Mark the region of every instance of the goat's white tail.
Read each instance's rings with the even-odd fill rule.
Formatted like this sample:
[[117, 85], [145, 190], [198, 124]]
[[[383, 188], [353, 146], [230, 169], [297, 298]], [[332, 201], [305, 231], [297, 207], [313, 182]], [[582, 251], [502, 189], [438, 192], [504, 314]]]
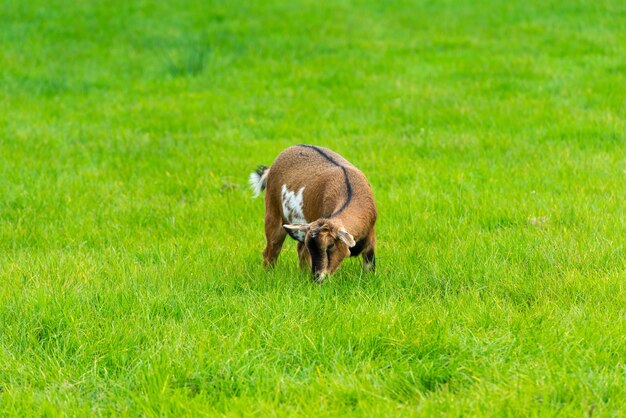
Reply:
[[249, 179], [249, 183], [252, 190], [254, 194], [254, 197], [258, 197], [266, 187], [267, 176], [269, 172], [270, 168], [265, 166], [259, 166], [255, 171], [250, 174]]

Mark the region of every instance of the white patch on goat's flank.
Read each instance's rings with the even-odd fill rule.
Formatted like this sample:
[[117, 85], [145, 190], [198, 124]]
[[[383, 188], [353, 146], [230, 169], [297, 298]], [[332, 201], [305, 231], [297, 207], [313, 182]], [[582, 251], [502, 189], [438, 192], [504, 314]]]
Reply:
[[[287, 223], [305, 225], [308, 223], [304, 217], [303, 208], [303, 195], [304, 187], [300, 188], [297, 193], [288, 190], [286, 185], [282, 185], [281, 199], [282, 203], [283, 215]], [[292, 234], [297, 237], [299, 241], [304, 241], [305, 234], [304, 231], [292, 231]]]

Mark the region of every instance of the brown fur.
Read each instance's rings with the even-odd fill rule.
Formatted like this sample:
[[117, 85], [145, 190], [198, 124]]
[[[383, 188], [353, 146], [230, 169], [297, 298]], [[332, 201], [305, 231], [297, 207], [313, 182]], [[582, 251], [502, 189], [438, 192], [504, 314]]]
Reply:
[[[306, 231], [304, 243], [298, 243], [298, 253], [302, 268], [312, 268], [313, 275], [321, 281], [325, 276], [335, 272], [345, 257], [350, 256], [350, 248], [357, 244], [363, 256], [365, 270], [374, 270], [376, 207], [371, 189], [364, 174], [340, 155], [326, 148], [301, 145], [288, 148], [280, 153], [266, 174], [265, 219], [265, 232], [267, 244], [263, 253], [265, 266], [270, 266], [274, 264], [280, 252], [287, 233], [285, 229]], [[297, 191], [304, 187], [303, 196], [303, 213], [309, 225], [284, 225], [288, 220], [283, 212], [281, 192], [284, 184], [289, 191]]]

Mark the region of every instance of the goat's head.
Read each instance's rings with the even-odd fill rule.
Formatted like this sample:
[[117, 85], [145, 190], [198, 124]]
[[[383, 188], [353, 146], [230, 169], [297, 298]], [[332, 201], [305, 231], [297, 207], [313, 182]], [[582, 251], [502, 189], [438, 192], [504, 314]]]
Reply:
[[287, 231], [301, 231], [305, 232], [304, 244], [310, 256], [312, 273], [315, 280], [319, 282], [323, 281], [326, 275], [331, 275], [337, 270], [344, 258], [350, 256], [350, 248], [356, 244], [352, 235], [347, 232], [340, 221], [326, 218], [321, 218], [316, 221], [306, 225], [282, 225]]

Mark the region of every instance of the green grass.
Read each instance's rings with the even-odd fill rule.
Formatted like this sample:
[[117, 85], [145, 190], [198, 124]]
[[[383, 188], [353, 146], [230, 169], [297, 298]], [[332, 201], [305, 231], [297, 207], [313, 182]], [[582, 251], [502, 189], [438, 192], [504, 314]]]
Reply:
[[[438, 416], [619, 416], [626, 402], [626, 174], [626, 7], [622, 1], [336, 1], [227, 1], [130, 2], [31, 0], [1, 2], [0, 18], [0, 415], [85, 415]], [[262, 270], [263, 203], [246, 189], [247, 174], [293, 143], [313, 143], [335, 149], [363, 170], [370, 179], [379, 206], [377, 276], [362, 276], [359, 260], [348, 260], [334, 277], [319, 287], [298, 271], [294, 243], [288, 240], [275, 271]]]

